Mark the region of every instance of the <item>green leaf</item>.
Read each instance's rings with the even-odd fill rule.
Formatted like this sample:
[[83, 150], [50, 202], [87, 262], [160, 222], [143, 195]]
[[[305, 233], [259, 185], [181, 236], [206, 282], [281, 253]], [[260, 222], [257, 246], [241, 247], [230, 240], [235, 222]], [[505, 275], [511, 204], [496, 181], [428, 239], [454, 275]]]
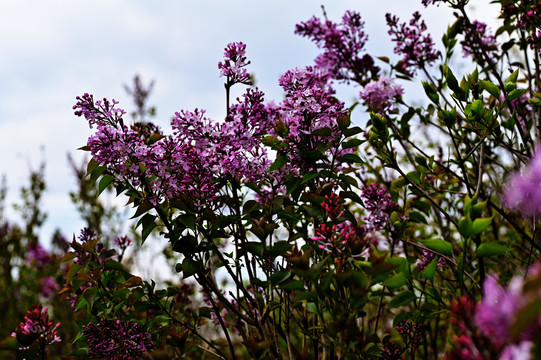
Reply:
[[383, 285], [391, 288], [398, 287], [400, 287], [407, 284], [409, 282], [404, 274], [400, 272], [400, 273], [394, 275], [383, 282]]
[[404, 290], [396, 295], [392, 298], [389, 304], [390, 307], [394, 307], [403, 306], [415, 300], [416, 298], [415, 294], [409, 290]]
[[438, 257], [436, 256], [431, 262], [424, 270], [422, 275], [427, 279], [432, 281], [435, 275], [435, 273], [437, 269], [438, 261]]
[[155, 222], [155, 216], [151, 214], [145, 214], [139, 221], [137, 225], [142, 224], [142, 244], [150, 234], [155, 227], [157, 226]]
[[441, 239], [428, 239], [430, 240], [425, 240], [419, 241], [426, 247], [439, 253], [449, 257], [452, 257], [453, 253], [452, 252], [452, 244]]
[[500, 95], [500, 89], [496, 85], [489, 81], [483, 80], [481, 80], [480, 83], [483, 88], [488, 91], [491, 95], [497, 99], [499, 99]]
[[185, 258], [182, 263], [183, 278], [185, 279], [197, 273], [197, 272], [199, 268], [199, 264], [194, 260], [190, 258]]
[[428, 82], [426, 81], [422, 81], [422, 84], [426, 94], [429, 98], [435, 105], [439, 105], [439, 96], [434, 86]]
[[291, 271], [283, 270], [285, 271], [278, 271], [274, 273], [269, 277], [269, 281], [270, 281], [272, 285], [277, 285], [283, 282], [289, 278], [291, 274]]
[[135, 213], [131, 218], [132, 219], [134, 219], [138, 217], [152, 209], [154, 207], [150, 201], [144, 201], [138, 206]]
[[424, 215], [419, 212], [413, 211], [414, 212], [410, 212], [408, 216], [410, 221], [418, 223], [428, 224], [426, 219]]
[[285, 165], [287, 161], [287, 157], [284, 156], [278, 153], [274, 162], [269, 169], [269, 171], [274, 171], [279, 169], [284, 165]]
[[358, 155], [351, 153], [349, 153], [344, 155], [339, 158], [339, 161], [343, 162], [354, 163], [365, 164], [365, 163]]
[[480, 233], [486, 229], [491, 223], [492, 221], [492, 217], [490, 218], [478, 218], [474, 220], [472, 224], [471, 235], [474, 236]]
[[353, 138], [343, 143], [342, 146], [343, 149], [359, 147], [358, 146], [364, 143], [364, 140]]
[[504, 254], [508, 252], [508, 248], [506, 246], [496, 243], [482, 243], [478, 248], [476, 254], [477, 257], [483, 257], [498, 256]]
[[457, 80], [451, 69], [449, 68], [447, 64], [443, 64], [442, 67], [443, 69], [443, 73], [446, 79], [448, 87], [457, 94], [462, 92], [462, 89], [460, 88]]
[[97, 289], [94, 287], [89, 287], [85, 289], [83, 293], [83, 296], [88, 303], [91, 309], [93, 306], [97, 292]]
[[115, 179], [114, 177], [108, 174], [107, 174], [103, 176], [99, 183], [97, 196], [99, 196]]
[[472, 235], [472, 222], [469, 216], [465, 216], [460, 219], [458, 223], [459, 227], [459, 231], [463, 237], [471, 237]]
[[507, 95], [506, 99], [507, 101], [511, 101], [516, 99], [522, 96], [526, 91], [526, 89], [514, 89]]
[[119, 262], [118, 262], [114, 260], [107, 260], [104, 265], [104, 269], [120, 271], [126, 274], [130, 274], [131, 275], [126, 267]]
[[348, 113], [347, 115], [338, 117], [337, 119], [337, 123], [340, 130], [342, 130], [347, 129], [350, 125], [351, 123], [350, 116]]
[[284, 290], [289, 291], [297, 290], [300, 291], [305, 290], [304, 283], [302, 280], [295, 280], [293, 281], [289, 281], [282, 284], [279, 287]]

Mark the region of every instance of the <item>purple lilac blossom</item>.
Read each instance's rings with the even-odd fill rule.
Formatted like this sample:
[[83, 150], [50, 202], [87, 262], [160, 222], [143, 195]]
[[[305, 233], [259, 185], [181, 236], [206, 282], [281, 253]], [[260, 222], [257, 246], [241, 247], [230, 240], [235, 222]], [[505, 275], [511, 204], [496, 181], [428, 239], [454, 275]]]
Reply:
[[464, 55], [473, 57], [481, 62], [485, 62], [484, 57], [480, 56], [481, 53], [485, 52], [490, 60], [490, 54], [497, 50], [498, 50], [498, 44], [494, 36], [487, 30], [487, 25], [484, 23], [476, 20], [469, 26], [465, 25], [464, 39], [461, 43]]
[[12, 333], [11, 337], [16, 337], [22, 349], [26, 349], [30, 347], [37, 341], [43, 346], [49, 345], [61, 341], [61, 339], [58, 334], [57, 330], [60, 324], [53, 325], [52, 319], [49, 319], [48, 309], [47, 307], [43, 308], [42, 305], [33, 305], [32, 310], [28, 311], [23, 321], [17, 326], [16, 331]]
[[364, 53], [364, 46], [368, 38], [364, 30], [364, 24], [359, 13], [348, 11], [342, 16], [342, 22], [338, 24], [328, 20], [323, 21], [318, 18], [314, 17], [305, 22], [302, 22], [296, 25], [295, 33], [312, 40], [318, 48], [323, 49], [324, 52], [315, 59], [316, 67], [322, 70], [326, 75], [338, 80], [353, 81], [363, 83], [377, 76], [379, 68], [374, 65], [374, 61], [370, 55]]
[[399, 206], [392, 200], [391, 196], [384, 187], [379, 187], [376, 183], [372, 183], [368, 186], [363, 186], [361, 196], [364, 201], [364, 208], [370, 212], [369, 216], [364, 218], [367, 232], [379, 231], [390, 225], [390, 214]]
[[132, 242], [132, 241], [128, 236], [124, 235], [125, 236], [120, 236], [115, 239], [114, 241], [115, 245], [117, 245], [123, 252]]
[[363, 99], [370, 110], [379, 112], [383, 114], [393, 110], [395, 105], [394, 100], [398, 97], [403, 94], [403, 88], [399, 85], [394, 83], [394, 80], [383, 75], [376, 81], [372, 80], [365, 86], [363, 91], [361, 91], [360, 96]]
[[[436, 256], [436, 254], [430, 251], [424, 251], [423, 254], [422, 259], [417, 260], [417, 269], [419, 273], [423, 272], [426, 268], [433, 260]], [[445, 258], [441, 257], [438, 256], [437, 267], [441, 268], [446, 265], [447, 261]]]
[[528, 167], [522, 172], [516, 172], [511, 175], [507, 182], [503, 197], [508, 208], [517, 210], [527, 216], [537, 216], [541, 211], [541, 157], [539, 153], [541, 146], [537, 146], [534, 157], [532, 158]]
[[83, 326], [82, 331], [89, 345], [88, 354], [91, 359], [100, 359], [106, 357], [110, 359], [137, 360], [146, 358], [144, 353], [153, 347], [150, 334], [144, 330], [143, 326], [133, 321], [107, 320], [103, 319], [96, 323], [91, 322]]
[[28, 252], [26, 263], [28, 266], [33, 265], [39, 267], [47, 266], [50, 262], [51, 256], [48, 251], [44, 248], [38, 243], [28, 244], [27, 250]]
[[474, 320], [477, 326], [485, 336], [489, 337], [496, 346], [500, 346], [508, 341], [510, 334], [510, 329], [517, 311], [521, 305], [522, 296], [521, 295], [522, 279], [517, 277], [512, 280], [507, 291], [500, 285], [497, 277], [488, 275], [483, 285], [483, 294], [482, 301], [478, 304]]
[[412, 19], [409, 23], [409, 27], [406, 23], [398, 24], [399, 18], [388, 13], [386, 15], [386, 20], [389, 27], [388, 33], [392, 36], [392, 41], [396, 43], [394, 50], [395, 54], [403, 55], [398, 67], [409, 75], [414, 76], [417, 69], [423, 69], [427, 66], [429, 66], [439, 58], [439, 54], [434, 48], [434, 44], [429, 33], [423, 34], [427, 29], [426, 25], [419, 12], [415, 12]]
[[500, 360], [528, 360], [532, 359], [532, 350], [534, 344], [530, 341], [522, 341], [518, 344], [514, 344], [506, 347], [503, 351], [499, 359]]
[[58, 284], [56, 283], [52, 277], [45, 277], [40, 280], [40, 295], [46, 298], [48, 298], [52, 295], [58, 290], [59, 290]]
[[224, 56], [224, 61], [218, 63], [218, 67], [220, 70], [220, 75], [227, 78], [226, 86], [229, 87], [237, 83], [241, 83], [247, 85], [252, 85], [250, 79], [250, 75], [245, 68], [246, 66], [250, 64], [245, 55], [246, 49], [246, 45], [241, 42], [232, 42], [226, 46]]

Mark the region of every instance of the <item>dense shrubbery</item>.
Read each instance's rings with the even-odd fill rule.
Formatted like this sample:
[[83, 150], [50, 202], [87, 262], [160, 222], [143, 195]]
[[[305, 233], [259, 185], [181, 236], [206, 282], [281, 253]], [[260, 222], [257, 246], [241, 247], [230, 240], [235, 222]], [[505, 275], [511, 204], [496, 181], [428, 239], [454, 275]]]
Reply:
[[[12, 307], [5, 316], [24, 320], [1, 346], [36, 359], [64, 355], [74, 359], [205, 358], [238, 359], [438, 358], [449, 359], [528, 359], [541, 352], [540, 325], [541, 267], [535, 263], [541, 249], [536, 227], [541, 208], [539, 197], [540, 79], [539, 48], [541, 3], [525, 0], [501, 0], [501, 26], [492, 33], [485, 24], [469, 17], [464, 0], [423, 0], [423, 6], [441, 5], [453, 8], [456, 19], [442, 39], [444, 50], [439, 53], [418, 11], [408, 23], [388, 13], [386, 20], [399, 62], [373, 57], [365, 51], [364, 24], [358, 12], [346, 12], [340, 22], [314, 17], [297, 25], [295, 32], [313, 41], [322, 51], [312, 66], [288, 70], [279, 80], [285, 98], [278, 103], [264, 101], [264, 93], [254, 86], [243, 42], [229, 44], [218, 67], [225, 82], [227, 116], [220, 122], [206, 117], [204, 110], [180, 111], [174, 116], [168, 133], [147, 120], [146, 98], [149, 92], [138, 80], [132, 92], [138, 108], [130, 122], [114, 100], [96, 100], [89, 93], [77, 98], [75, 114], [85, 118], [94, 132], [83, 149], [92, 155], [79, 195], [75, 196], [90, 225], [71, 241], [71, 251], [44, 265], [30, 225], [15, 238], [16, 230], [2, 231], [2, 243], [23, 260], [8, 260], [2, 277], [9, 279], [17, 262], [17, 283], [5, 284], [35, 294], [41, 265], [56, 278], [49, 287], [61, 286], [54, 298], [30, 298], [26, 303], [0, 298]], [[110, 187], [129, 199], [143, 243], [152, 234], [169, 239], [169, 255], [180, 278], [159, 289], [153, 281], [135, 276], [122, 264], [124, 252], [131, 241], [126, 237], [115, 238], [116, 252], [101, 234], [100, 221], [105, 212], [94, 197]], [[360, 87], [360, 105], [370, 113], [370, 121], [361, 127], [351, 122], [352, 108], [336, 98], [333, 86], [339, 83]], [[406, 105], [400, 81], [414, 80], [421, 75], [428, 106]], [[476, 63], [476, 69], [460, 78], [447, 66], [457, 50]], [[46, 308], [29, 306], [37, 302], [57, 304], [53, 315], [60, 325], [51, 320]], [[29, 225], [41, 222], [36, 201], [27, 216]], [[229, 93], [233, 86], [247, 89], [243, 95], [232, 102]], [[73, 309], [67, 315], [57, 308], [62, 301]], [[28, 307], [27, 317], [20, 313], [22, 304]]]

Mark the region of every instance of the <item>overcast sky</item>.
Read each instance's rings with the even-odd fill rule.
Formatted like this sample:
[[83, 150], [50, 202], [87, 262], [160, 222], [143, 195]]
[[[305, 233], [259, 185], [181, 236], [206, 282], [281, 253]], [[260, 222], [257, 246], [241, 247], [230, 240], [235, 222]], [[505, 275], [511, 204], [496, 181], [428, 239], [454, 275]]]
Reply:
[[[415, 10], [420, 10], [437, 44], [453, 16], [445, 6], [423, 8], [419, 0], [334, 0], [330, 1], [294, 0], [258, 1], [254, 0], [198, 1], [173, 0], [149, 1], [140, 0], [46, 1], [4, 1], [0, 3], [0, 144], [0, 174], [7, 175], [10, 203], [17, 199], [19, 186], [26, 182], [29, 171], [45, 159], [47, 188], [43, 209], [50, 214], [42, 233], [46, 239], [58, 226], [69, 238], [83, 226], [71, 203], [67, 193], [76, 187], [66, 159], [68, 152], [80, 160], [83, 155], [77, 148], [85, 144], [91, 132], [84, 120], [73, 115], [75, 97], [85, 92], [93, 93], [96, 99], [103, 97], [114, 98], [121, 102], [119, 106], [129, 111], [134, 108], [122, 86], [130, 83], [135, 74], [140, 74], [144, 81], [156, 80], [150, 104], [157, 106], [158, 116], [156, 122], [166, 129], [173, 113], [182, 109], [204, 108], [212, 118], [219, 119], [224, 113], [223, 79], [219, 78], [217, 63], [222, 59], [224, 46], [233, 41], [242, 41], [247, 44], [247, 55], [252, 63], [248, 70], [256, 75], [257, 86], [267, 94], [266, 99], [280, 100], [281, 93], [277, 80], [286, 70], [311, 64], [318, 52], [315, 46], [306, 39], [293, 34], [295, 24], [321, 14], [320, 4], [325, 5], [328, 17], [338, 21], [346, 9], [359, 11], [365, 22], [369, 37], [368, 52], [374, 56], [392, 56], [392, 48], [384, 18], [386, 11], [396, 14], [405, 22]], [[486, 0], [473, 0], [482, 20], [488, 21]], [[348, 105], [360, 89], [355, 89], [343, 99]], [[12, 207], [6, 207], [8, 217], [14, 217]]]

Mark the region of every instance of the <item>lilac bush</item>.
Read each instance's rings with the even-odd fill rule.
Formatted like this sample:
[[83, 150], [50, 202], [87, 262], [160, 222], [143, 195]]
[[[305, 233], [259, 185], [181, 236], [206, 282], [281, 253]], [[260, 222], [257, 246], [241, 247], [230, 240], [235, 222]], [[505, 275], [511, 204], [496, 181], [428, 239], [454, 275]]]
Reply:
[[[110, 187], [129, 199], [142, 243], [160, 235], [170, 242], [166, 252], [180, 278], [159, 289], [153, 280], [134, 275], [123, 263], [126, 247], [136, 245], [124, 236], [115, 238], [116, 252], [91, 228], [84, 229], [61, 261], [66, 267], [60, 294], [80, 320], [79, 333], [72, 337], [75, 358], [137, 358], [304, 359], [364, 358], [369, 359], [533, 359], [541, 343], [538, 330], [541, 323], [538, 227], [538, 144], [541, 139], [537, 16], [539, 4], [523, 0], [503, 0], [494, 3], [501, 8], [501, 26], [492, 33], [482, 20], [472, 19], [466, 0], [421, 1], [420, 6], [450, 6], [456, 18], [437, 47], [418, 10], [406, 24], [390, 13], [385, 16], [397, 60], [367, 54], [364, 22], [358, 12], [346, 11], [340, 22], [314, 17], [297, 25], [294, 32], [313, 41], [322, 52], [311, 65], [285, 71], [278, 81], [285, 95], [280, 102], [267, 101], [250, 74], [247, 46], [241, 42], [228, 43], [217, 70], [224, 79], [226, 99], [224, 120], [210, 119], [202, 108], [176, 111], [168, 131], [145, 120], [146, 111], [135, 112], [141, 121], [130, 122], [116, 100], [96, 100], [89, 93], [76, 98], [75, 115], [85, 118], [93, 132], [83, 148], [91, 154], [87, 175], [100, 192]], [[404, 100], [403, 81], [420, 79], [427, 99], [411, 105]], [[469, 73], [457, 75], [452, 68], [456, 45], [477, 66]], [[358, 87], [359, 98], [351, 105], [336, 97], [336, 83]], [[34, 247], [29, 262], [36, 265], [47, 259]], [[244, 89], [239, 99], [229, 99], [233, 86]], [[355, 117], [364, 110], [369, 114], [364, 123]], [[144, 101], [135, 102], [140, 109], [147, 109]], [[148, 92], [133, 92], [145, 100]]]

